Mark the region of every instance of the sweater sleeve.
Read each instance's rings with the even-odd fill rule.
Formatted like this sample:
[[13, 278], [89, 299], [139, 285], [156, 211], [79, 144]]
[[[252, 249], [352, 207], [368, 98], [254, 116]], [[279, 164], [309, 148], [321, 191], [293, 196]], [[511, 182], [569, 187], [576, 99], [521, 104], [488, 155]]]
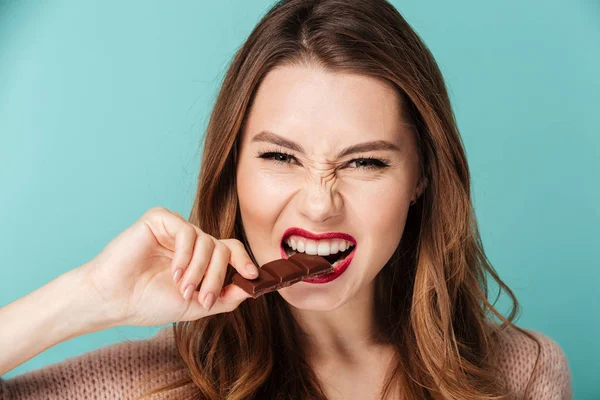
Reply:
[[506, 383], [519, 398], [530, 400], [571, 400], [573, 396], [571, 375], [567, 358], [564, 352], [557, 342], [542, 333], [530, 330], [526, 330], [541, 342], [540, 354], [537, 368], [534, 370], [538, 349], [537, 344], [530, 338], [513, 328], [509, 328], [500, 333], [499, 352], [499, 366]]
[[179, 378], [184, 371], [176, 350], [172, 334], [172, 326], [162, 329], [149, 339], [122, 342], [104, 347], [84, 354], [19, 375], [7, 380], [0, 378], [0, 400], [58, 399], [63, 400], [96, 399], [132, 399], [146, 391], [167, 383], [173, 379], [173, 374], [160, 374], [148, 384], [137, 387], [141, 380], [166, 368], [172, 367]]
[[8, 389], [7, 389], [5, 380], [0, 376], [0, 400], [8, 400], [10, 399], [8, 396]]

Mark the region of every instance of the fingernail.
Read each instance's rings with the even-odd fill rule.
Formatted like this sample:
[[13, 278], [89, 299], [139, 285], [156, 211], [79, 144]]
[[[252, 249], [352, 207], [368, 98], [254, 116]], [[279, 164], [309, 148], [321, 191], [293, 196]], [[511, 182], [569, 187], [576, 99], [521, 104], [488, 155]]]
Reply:
[[247, 265], [246, 263], [246, 268], [247, 272], [251, 275], [256, 276], [258, 275], [258, 271], [255, 265], [248, 263]]
[[208, 311], [210, 310], [213, 305], [215, 301], [215, 295], [211, 292], [209, 292], [205, 297], [204, 304], [203, 302], [203, 307]]
[[194, 288], [194, 285], [191, 284], [186, 287], [186, 288], [183, 295], [184, 299], [187, 300], [189, 299]]
[[176, 283], [179, 280], [182, 274], [182, 270], [181, 268], [177, 268], [173, 276], [173, 279]]

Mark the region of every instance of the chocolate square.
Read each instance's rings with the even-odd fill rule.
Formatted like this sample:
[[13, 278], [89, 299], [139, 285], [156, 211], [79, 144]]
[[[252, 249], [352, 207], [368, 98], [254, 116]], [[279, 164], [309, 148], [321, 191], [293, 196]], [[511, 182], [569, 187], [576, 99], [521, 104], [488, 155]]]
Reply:
[[305, 269], [299, 266], [294, 263], [284, 259], [278, 259], [265, 264], [260, 268], [266, 271], [275, 278], [279, 278], [279, 283], [285, 283], [293, 281], [302, 277], [305, 273]]
[[288, 260], [303, 268], [308, 272], [305, 273], [310, 275], [323, 272], [332, 268], [331, 264], [327, 260], [320, 256], [316, 255], [311, 255], [304, 253], [297, 253], [290, 257]]
[[256, 293], [264, 289], [269, 288], [279, 283], [281, 279], [276, 278], [271, 275], [266, 271], [261, 268], [258, 268], [259, 274], [257, 278], [251, 280], [247, 280], [238, 273], [233, 276], [232, 282], [250, 294]]
[[250, 280], [244, 278], [238, 273], [234, 274], [232, 279], [233, 283], [237, 285], [253, 297], [256, 298], [265, 293], [271, 292], [290, 285], [302, 280], [319, 276], [324, 274], [333, 272], [334, 268], [330, 265], [328, 261], [322, 257], [315, 255], [308, 255], [303, 253], [299, 253], [287, 259], [283, 259], [275, 260], [258, 269], [260, 274], [257, 278]]

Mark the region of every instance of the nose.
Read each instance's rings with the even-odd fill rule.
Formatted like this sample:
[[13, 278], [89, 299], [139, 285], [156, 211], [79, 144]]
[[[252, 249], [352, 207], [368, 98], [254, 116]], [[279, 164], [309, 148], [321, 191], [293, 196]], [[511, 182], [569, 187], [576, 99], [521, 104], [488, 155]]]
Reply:
[[299, 208], [300, 214], [316, 225], [336, 218], [341, 214], [343, 206], [343, 201], [334, 184], [330, 183], [314, 182], [311, 184], [307, 184], [304, 189], [300, 201]]

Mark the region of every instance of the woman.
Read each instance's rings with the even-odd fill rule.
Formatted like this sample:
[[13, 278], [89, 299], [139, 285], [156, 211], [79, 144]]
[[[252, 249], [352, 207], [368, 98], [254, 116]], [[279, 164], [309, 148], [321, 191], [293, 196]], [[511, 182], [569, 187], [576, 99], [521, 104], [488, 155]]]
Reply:
[[[570, 377], [565, 355], [555, 342], [541, 333], [523, 330], [513, 324], [519, 305], [513, 293], [500, 279], [484, 254], [470, 197], [470, 173], [441, 73], [426, 46], [393, 6], [383, 0], [292, 0], [278, 2], [265, 16], [236, 55], [225, 78], [208, 127], [196, 197], [189, 220], [160, 206], [151, 210], [109, 244], [96, 258], [36, 292], [0, 310], [0, 326], [5, 326], [53, 295], [59, 304], [49, 315], [72, 316], [43, 339], [33, 340], [34, 332], [44, 326], [4, 329], [1, 342], [29, 344], [5, 350], [2, 360], [3, 373], [63, 339], [118, 325], [158, 325], [174, 321], [173, 330], [151, 338], [176, 348], [176, 362], [146, 369], [138, 388], [147, 399], [155, 394], [204, 399], [559, 399], [570, 398]], [[335, 272], [252, 299], [230, 280], [235, 271], [250, 279], [256, 276], [255, 267], [296, 252], [319, 253], [335, 265]], [[514, 307], [506, 319], [487, 300], [487, 273], [510, 295]], [[16, 393], [32, 383], [20, 378], [5, 383], [4, 391]], [[97, 381], [105, 385], [126, 381], [126, 371]], [[148, 390], [147, 383], [160, 378], [158, 387]], [[164, 379], [167, 372], [176, 372], [178, 379]], [[492, 321], [492, 313], [504, 323], [499, 325]], [[91, 355], [85, 366], [96, 365]]]

